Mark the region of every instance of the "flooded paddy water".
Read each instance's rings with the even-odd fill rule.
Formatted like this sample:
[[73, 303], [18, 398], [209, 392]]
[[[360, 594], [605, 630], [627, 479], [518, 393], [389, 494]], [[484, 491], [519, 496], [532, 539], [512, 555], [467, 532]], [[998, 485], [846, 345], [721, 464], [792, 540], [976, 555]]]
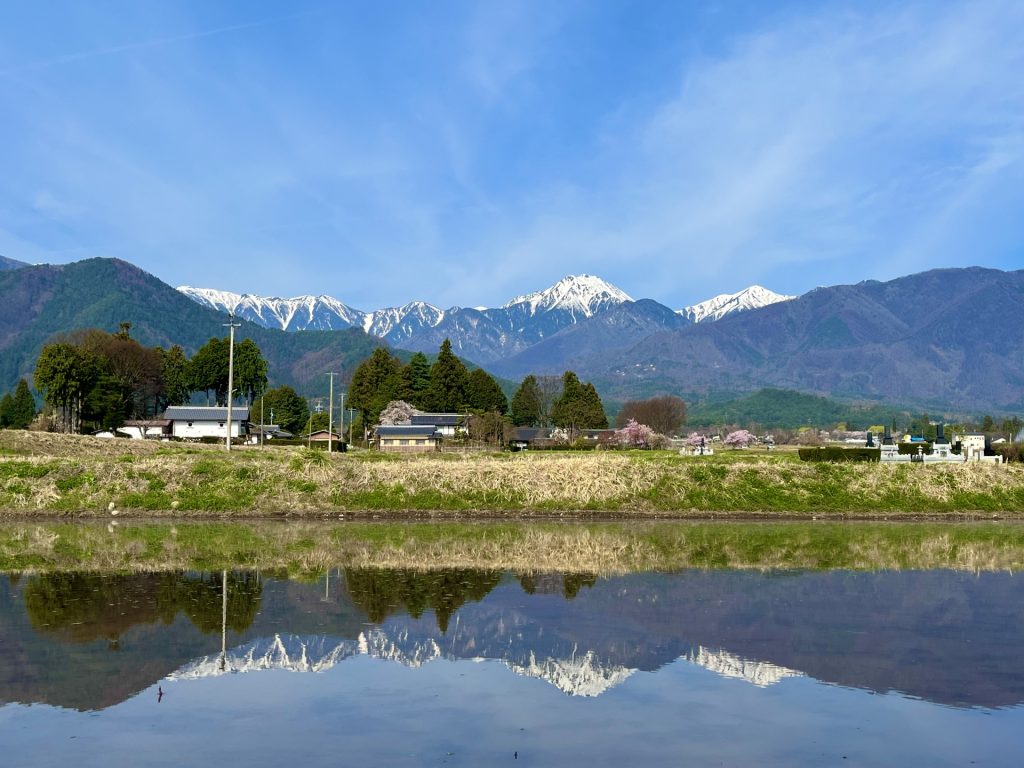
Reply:
[[299, 574], [282, 569], [175, 570], [111, 573], [42, 570], [0, 576], [0, 764], [14, 766], [348, 765], [585, 766], [670, 765], [1020, 765], [1024, 760], [1024, 681], [1024, 577], [1008, 570], [680, 569], [611, 573], [491, 568], [379, 568], [360, 565]]

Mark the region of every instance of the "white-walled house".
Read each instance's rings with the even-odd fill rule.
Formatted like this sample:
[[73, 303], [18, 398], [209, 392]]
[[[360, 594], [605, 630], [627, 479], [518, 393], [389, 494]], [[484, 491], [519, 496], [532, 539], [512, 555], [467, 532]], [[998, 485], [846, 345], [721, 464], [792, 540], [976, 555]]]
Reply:
[[133, 439], [161, 439], [171, 436], [171, 422], [166, 419], [151, 419], [149, 420], [128, 420], [120, 427], [116, 431]]
[[[171, 406], [166, 409], [164, 418], [171, 422], [171, 433], [175, 438], [186, 439], [199, 439], [205, 437], [226, 438], [227, 407]], [[249, 408], [243, 407], [232, 407], [231, 437], [240, 437], [247, 433], [249, 414]]]
[[454, 437], [457, 431], [463, 428], [465, 414], [455, 413], [420, 413], [410, 416], [410, 426], [424, 427], [431, 426], [443, 438], [449, 438]]

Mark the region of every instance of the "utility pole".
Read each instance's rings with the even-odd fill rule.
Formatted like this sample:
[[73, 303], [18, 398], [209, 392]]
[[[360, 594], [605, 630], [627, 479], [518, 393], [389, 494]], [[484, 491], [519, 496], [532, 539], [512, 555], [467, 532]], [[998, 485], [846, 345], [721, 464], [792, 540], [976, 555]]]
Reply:
[[341, 402], [339, 414], [340, 418], [340, 423], [339, 434], [343, 439], [345, 434], [344, 417], [345, 413], [344, 408], [345, 392], [341, 392]]
[[229, 453], [231, 449], [232, 414], [233, 388], [233, 352], [235, 328], [240, 327], [239, 323], [235, 322], [235, 316], [229, 313], [229, 322], [222, 325], [229, 327], [229, 376], [227, 398], [226, 445], [226, 449]]
[[333, 448], [333, 408], [334, 378], [337, 374], [334, 372], [328, 372], [327, 374], [330, 378], [329, 400], [328, 419], [328, 453], [331, 453]]

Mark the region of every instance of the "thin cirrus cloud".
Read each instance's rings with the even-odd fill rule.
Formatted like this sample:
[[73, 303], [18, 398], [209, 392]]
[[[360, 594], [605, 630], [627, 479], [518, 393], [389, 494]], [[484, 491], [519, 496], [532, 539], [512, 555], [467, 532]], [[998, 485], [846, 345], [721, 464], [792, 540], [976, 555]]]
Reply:
[[0, 190], [0, 254], [29, 261], [67, 261], [92, 255], [125, 257], [169, 281], [264, 293], [328, 292], [364, 310], [420, 298], [442, 305], [494, 305], [575, 272], [598, 273], [631, 293], [678, 306], [758, 282], [791, 294], [822, 284], [889, 277], [939, 266], [1023, 267], [1024, 72], [1023, 6], [1003, 0], [936, 4], [722, 4], [694, 10], [679, 4], [517, 4], [495, 7], [456, 3], [386, 14], [364, 5], [299, 4], [294, 15], [275, 15], [273, 4], [252, 3], [244, 19], [203, 4], [150, 4], [115, 16], [69, 4], [67, 25], [52, 32], [23, 8], [24, 35], [0, 34], [0, 151], [7, 182]]

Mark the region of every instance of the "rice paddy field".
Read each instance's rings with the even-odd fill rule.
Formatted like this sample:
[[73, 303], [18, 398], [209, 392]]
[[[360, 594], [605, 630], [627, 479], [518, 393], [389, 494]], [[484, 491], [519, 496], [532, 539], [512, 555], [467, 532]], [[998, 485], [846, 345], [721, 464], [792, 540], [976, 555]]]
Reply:
[[0, 515], [9, 520], [46, 517], [101, 518], [303, 518], [397, 520], [478, 518], [519, 519], [860, 519], [969, 520], [1024, 517], [1024, 465], [912, 465], [803, 463], [792, 453], [723, 452], [711, 457], [686, 457], [658, 451], [561, 453], [392, 455], [376, 453], [330, 454], [293, 447], [239, 448], [229, 454], [218, 447], [71, 436], [0, 430]]

